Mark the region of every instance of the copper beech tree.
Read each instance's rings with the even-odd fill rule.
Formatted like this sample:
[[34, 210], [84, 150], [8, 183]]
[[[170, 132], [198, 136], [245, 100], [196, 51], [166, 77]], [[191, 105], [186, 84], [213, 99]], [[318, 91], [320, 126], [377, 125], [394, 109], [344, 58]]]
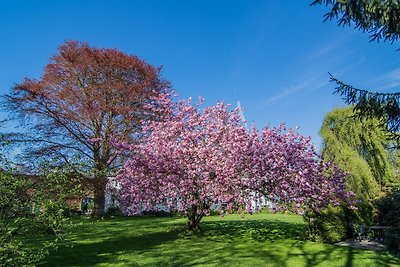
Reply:
[[21, 83], [15, 86], [11, 94], [7, 95], [8, 108], [28, 123], [28, 134], [21, 140], [29, 143], [28, 149], [31, 155], [39, 157], [51, 157], [57, 161], [72, 165], [76, 160], [86, 162], [92, 171], [90, 175], [85, 176], [93, 183], [95, 203], [94, 214], [102, 214], [104, 210], [104, 202], [107, 177], [121, 161], [121, 154], [117, 153], [113, 145], [113, 140], [133, 142], [140, 133], [141, 121], [159, 117], [163, 114], [157, 114], [157, 107], [169, 101], [169, 83], [160, 76], [160, 68], [154, 67], [135, 56], [129, 55], [115, 49], [94, 48], [85, 43], [74, 41], [67, 41], [59, 47], [58, 53], [51, 58], [50, 62], [45, 66], [43, 76], [39, 79], [26, 79]]

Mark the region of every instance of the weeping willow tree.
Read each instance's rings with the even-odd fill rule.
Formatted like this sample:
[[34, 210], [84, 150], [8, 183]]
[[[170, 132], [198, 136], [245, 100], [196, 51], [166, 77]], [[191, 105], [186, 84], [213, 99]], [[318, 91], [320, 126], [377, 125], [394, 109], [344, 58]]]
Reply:
[[353, 106], [342, 108], [335, 109], [326, 115], [319, 133], [323, 139], [322, 152], [325, 159], [333, 161], [349, 173], [347, 180], [349, 189], [356, 193], [360, 197], [366, 200], [375, 198], [379, 195], [383, 188], [387, 187], [397, 180], [395, 174], [395, 169], [393, 163], [393, 153], [389, 153], [388, 149], [390, 142], [387, 137], [387, 133], [382, 127], [380, 123], [377, 119], [368, 119], [360, 120], [353, 111]]

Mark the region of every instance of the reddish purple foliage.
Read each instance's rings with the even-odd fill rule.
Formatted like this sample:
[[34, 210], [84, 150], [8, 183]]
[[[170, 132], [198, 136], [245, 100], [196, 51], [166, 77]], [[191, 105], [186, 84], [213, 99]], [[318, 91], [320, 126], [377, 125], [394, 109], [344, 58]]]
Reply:
[[[73, 164], [76, 158], [92, 166], [94, 179], [90, 179], [94, 186], [95, 213], [100, 214], [104, 213], [104, 193], [108, 175], [125, 160], [114, 148], [112, 142], [112, 138], [122, 142], [133, 142], [137, 139], [135, 133], [140, 132], [140, 122], [144, 119], [159, 119], [166, 114], [157, 111], [168, 111], [163, 107], [171, 93], [169, 83], [162, 78], [160, 73], [161, 69], [153, 66], [135, 56], [126, 54], [116, 49], [94, 48], [85, 43], [74, 41], [68, 41], [59, 47], [58, 53], [52, 57], [49, 63], [45, 66], [43, 76], [39, 79], [26, 79], [21, 83], [16, 85], [8, 99], [9, 108], [23, 118], [28, 117], [30, 123], [29, 135], [25, 138], [26, 144], [34, 144], [27, 148], [35, 158], [60, 159], [60, 164]], [[160, 102], [154, 101], [155, 97]]]

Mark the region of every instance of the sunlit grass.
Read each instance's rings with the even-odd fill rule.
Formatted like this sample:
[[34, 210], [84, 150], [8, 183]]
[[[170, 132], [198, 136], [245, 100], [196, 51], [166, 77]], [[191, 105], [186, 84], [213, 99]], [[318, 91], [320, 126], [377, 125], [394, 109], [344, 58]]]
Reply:
[[389, 254], [348, 248], [311, 242], [303, 240], [304, 226], [301, 217], [295, 215], [275, 214], [256, 214], [242, 218], [237, 215], [232, 215], [224, 217], [214, 216], [205, 218], [202, 222], [202, 229], [200, 233], [189, 234], [184, 229], [185, 219], [177, 217], [149, 217], [117, 218], [100, 220], [80, 219], [83, 223], [73, 229], [69, 237], [74, 247], [62, 247], [50, 255], [42, 265], [47, 266], [277, 266], [281, 267], [308, 266], [400, 266], [400, 260]]

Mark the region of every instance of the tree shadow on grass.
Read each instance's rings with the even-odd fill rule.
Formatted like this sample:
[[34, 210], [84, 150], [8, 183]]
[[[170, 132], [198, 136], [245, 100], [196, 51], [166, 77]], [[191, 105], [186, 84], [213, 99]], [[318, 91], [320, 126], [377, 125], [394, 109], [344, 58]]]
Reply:
[[[79, 242], [72, 247], [62, 247], [55, 253], [49, 256], [42, 266], [89, 266], [104, 262], [124, 264], [117, 257], [125, 253], [132, 253], [139, 254], [148, 252], [157, 246], [169, 243], [179, 239], [188, 245], [182, 253], [173, 249], [162, 251], [163, 256], [158, 259], [158, 263], [162, 265], [187, 266], [192, 266], [192, 262], [196, 255], [203, 257], [204, 263], [209, 262], [224, 264], [234, 254], [239, 254], [228, 244], [233, 243], [239, 243], [244, 239], [251, 242], [273, 242], [280, 239], [299, 239], [304, 228], [303, 224], [296, 224], [277, 221], [258, 220], [244, 221], [245, 220], [202, 222], [202, 232], [192, 234], [188, 234], [184, 228], [184, 224], [168, 222], [168, 226], [163, 225], [163, 221], [155, 223], [151, 219], [145, 220], [148, 224], [138, 221], [131, 224], [122, 222], [101, 222], [103, 227], [92, 227], [97, 222], [91, 222], [76, 230], [74, 234], [87, 241], [86, 243]], [[261, 257], [271, 258], [274, 262], [281, 262], [280, 258], [273, 254], [272, 250], [267, 252], [250, 249], [244, 258], [257, 254]], [[127, 235], [125, 227], [133, 227], [139, 232], [144, 228], [150, 231], [135, 235], [131, 233]], [[207, 249], [198, 250], [203, 244], [211, 242]], [[90, 237], [100, 239], [100, 242], [90, 242]], [[125, 263], [130, 266], [135, 266], [135, 262], [130, 261]], [[160, 227], [165, 231], [151, 231]], [[109, 232], [105, 227], [112, 226]], [[228, 257], [221, 256], [228, 253]], [[215, 244], [221, 242], [221, 246]], [[139, 267], [142, 263], [136, 263]]]
[[[56, 253], [54, 253], [48, 257], [46, 262], [43, 262], [41, 266], [92, 266], [100, 263], [115, 262], [118, 257], [119, 256], [125, 253], [135, 251], [139, 253], [149, 250], [158, 245], [172, 241], [178, 238], [180, 231], [176, 229], [164, 232], [156, 232], [133, 236], [119, 236], [115, 238], [111, 235], [108, 239], [104, 239], [100, 242], [86, 243], [80, 243], [69, 246], [60, 247]], [[129, 261], [128, 266], [141, 266], [141, 264]], [[120, 264], [123, 262], [117, 262]]]
[[350, 247], [341, 247], [333, 246], [322, 251], [312, 253], [308, 253], [306, 249], [303, 253], [305, 261], [304, 267], [310, 267], [317, 266], [323, 262], [328, 267], [330, 262], [334, 263], [336, 258], [336, 266], [338, 266], [337, 261], [342, 260], [341, 266], [348, 267], [368, 266], [369, 267], [379, 267], [400, 266], [400, 260], [396, 257], [388, 252], [382, 252], [368, 251], [361, 249], [357, 249]]
[[239, 238], [246, 237], [258, 242], [267, 242], [265, 241], [273, 242], [277, 240], [283, 239], [304, 240], [305, 225], [298, 223], [290, 223], [279, 221], [257, 220], [232, 220], [230, 221], [226, 221], [204, 222], [202, 226], [202, 232], [199, 234], [211, 240], [215, 240], [219, 239], [232, 241]]
[[[206, 221], [202, 222], [202, 232], [189, 234], [184, 229], [184, 223], [169, 219], [165, 220], [152, 219], [138, 220], [133, 219], [114, 222], [105, 222], [94, 233], [93, 239], [99, 235], [105, 235], [100, 239], [94, 242], [91, 238], [81, 240], [72, 247], [62, 247], [55, 253], [49, 256], [43, 266], [92, 266], [100, 263], [117, 264], [125, 266], [197, 266], [201, 265], [224, 266], [248, 266], [249, 262], [255, 266], [277, 266], [281, 267], [302, 266], [308, 267], [321, 265], [326, 266], [336, 266], [357, 267], [359, 261], [373, 264], [369, 266], [393, 266], [400, 265], [398, 258], [388, 257], [383, 254], [367, 253], [356, 249], [311, 243], [303, 240], [306, 225], [280, 221], [256, 220], [248, 220]], [[86, 229], [82, 228], [77, 234], [85, 234]]]
[[162, 228], [162, 224], [164, 221], [168, 221], [169, 218], [165, 218], [150, 216], [136, 217], [119, 217], [112, 219], [101, 219], [85, 218], [75, 222], [75, 224], [71, 230], [73, 234], [71, 237], [73, 241], [75, 238], [80, 240], [94, 237], [98, 239], [101, 238], [108, 238], [112, 237], [114, 238], [122, 236], [123, 237], [130, 235], [129, 231], [136, 233], [140, 233], [144, 231], [157, 231], [157, 228]]
[[[400, 259], [389, 252], [378, 252], [352, 248], [353, 247], [346, 247], [334, 245], [321, 244], [324, 248], [316, 251], [309, 248], [306, 242], [297, 242], [292, 245], [283, 262], [287, 263], [289, 259], [297, 256], [302, 258], [304, 263], [302, 266], [306, 267], [321, 266], [339, 266], [350, 267], [367, 266], [371, 267], [376, 266], [376, 267], [387, 266], [400, 266]], [[290, 267], [290, 265], [284, 264], [281, 266]]]

